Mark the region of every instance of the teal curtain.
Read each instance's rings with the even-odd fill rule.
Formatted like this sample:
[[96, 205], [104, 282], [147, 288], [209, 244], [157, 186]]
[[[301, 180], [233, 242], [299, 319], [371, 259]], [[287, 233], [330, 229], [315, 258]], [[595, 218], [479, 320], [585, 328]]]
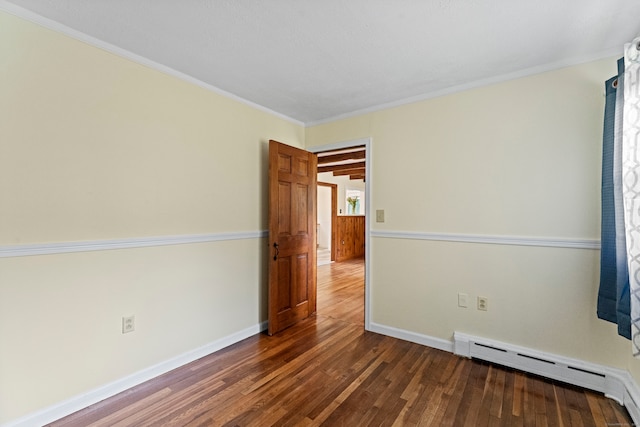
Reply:
[[601, 257], [600, 282], [597, 305], [597, 314], [599, 318], [618, 324], [618, 333], [631, 340], [630, 298], [629, 275], [628, 270], [622, 194], [622, 122], [624, 99], [624, 59], [619, 59], [618, 64], [618, 74], [605, 82], [606, 94], [604, 121], [602, 167]]

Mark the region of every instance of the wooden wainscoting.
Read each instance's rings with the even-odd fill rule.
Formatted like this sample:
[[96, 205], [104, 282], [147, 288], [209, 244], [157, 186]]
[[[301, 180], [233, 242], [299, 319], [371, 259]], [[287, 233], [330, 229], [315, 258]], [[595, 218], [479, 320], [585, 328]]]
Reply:
[[337, 234], [336, 243], [337, 248], [336, 255], [336, 262], [339, 262], [354, 258], [363, 257], [365, 253], [365, 216], [338, 216], [337, 219], [336, 236]]

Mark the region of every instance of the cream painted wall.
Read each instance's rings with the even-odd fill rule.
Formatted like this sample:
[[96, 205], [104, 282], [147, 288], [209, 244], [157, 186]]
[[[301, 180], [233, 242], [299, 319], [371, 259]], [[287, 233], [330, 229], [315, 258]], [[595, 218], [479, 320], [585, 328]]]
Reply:
[[[295, 146], [311, 146], [372, 136], [372, 208], [386, 210], [386, 223], [371, 223], [376, 230], [598, 239], [599, 227], [599, 180], [603, 81], [615, 72], [614, 58], [325, 124], [307, 129], [0, 12], [0, 213], [0, 245], [262, 230], [266, 228], [266, 143], [270, 137]], [[258, 239], [86, 253], [0, 259], [0, 424], [29, 414], [254, 325], [265, 319], [266, 242]], [[374, 322], [448, 340], [456, 330], [630, 370], [639, 380], [640, 367], [630, 356], [629, 342], [616, 336], [614, 326], [595, 318], [598, 266], [598, 251], [436, 242], [372, 238], [372, 318]], [[455, 307], [457, 291], [489, 297], [488, 313]], [[136, 332], [120, 334], [120, 317], [136, 314]], [[406, 198], [414, 200], [413, 209], [406, 209]]]
[[[268, 140], [272, 138], [292, 145], [303, 146], [305, 131], [303, 127], [35, 25], [0, 11], [0, 245], [13, 245], [177, 235], [263, 231], [267, 228], [266, 191]], [[265, 279], [267, 250], [264, 238], [99, 252], [0, 259], [0, 424], [19, 418], [259, 324], [266, 319]], [[136, 315], [136, 332], [121, 335], [121, 316]]]
[[318, 185], [317, 188], [317, 243], [319, 248], [326, 249], [331, 249], [331, 232], [332, 210], [331, 202], [332, 188]]
[[0, 191], [13, 202], [0, 209], [0, 222], [8, 230], [0, 236], [0, 244], [9, 244], [224, 231], [256, 230], [266, 228], [266, 212], [258, 202], [264, 197], [267, 144], [269, 137], [298, 147], [305, 141], [303, 128], [190, 84], [20, 20], [7, 14], [2, 14], [2, 96], [0, 100], [3, 142], [0, 160]]
[[[3, 423], [105, 385], [255, 325], [266, 319], [265, 245], [260, 239], [149, 248], [0, 259], [0, 335], [2, 346], [0, 357], [0, 411]], [[121, 316], [135, 315], [136, 331], [125, 335], [121, 333]]]
[[[612, 58], [524, 78], [307, 128], [306, 147], [371, 136], [372, 175], [370, 196], [373, 210], [385, 209], [385, 223], [372, 222], [372, 230], [550, 238], [599, 239], [599, 202], [604, 81], [616, 72], [616, 58]], [[628, 369], [639, 378], [638, 362], [631, 359], [628, 340], [618, 337], [612, 324], [597, 319], [595, 312], [599, 270], [599, 251], [593, 250], [454, 243], [373, 237], [371, 243], [371, 278], [372, 322], [446, 340], [458, 331], [615, 367]], [[467, 292], [473, 303], [478, 295], [489, 297], [489, 312], [457, 308], [457, 292]], [[412, 200], [412, 208], [407, 210], [407, 199]]]

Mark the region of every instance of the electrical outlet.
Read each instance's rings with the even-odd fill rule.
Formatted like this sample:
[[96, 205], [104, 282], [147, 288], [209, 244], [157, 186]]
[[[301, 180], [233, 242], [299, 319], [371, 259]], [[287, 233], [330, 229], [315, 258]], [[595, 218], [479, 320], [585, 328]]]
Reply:
[[469, 307], [468, 306], [468, 294], [464, 293], [458, 293], [458, 307], [465, 308]]
[[487, 311], [488, 309], [488, 298], [486, 297], [479, 296], [477, 299], [477, 309], [481, 311]]
[[125, 316], [127, 317], [122, 317], [122, 332], [123, 334], [128, 333], [135, 331], [135, 316]]

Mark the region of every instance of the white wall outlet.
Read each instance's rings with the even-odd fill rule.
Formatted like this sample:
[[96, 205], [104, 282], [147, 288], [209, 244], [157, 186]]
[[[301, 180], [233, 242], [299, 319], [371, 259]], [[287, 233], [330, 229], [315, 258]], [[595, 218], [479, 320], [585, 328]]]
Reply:
[[122, 332], [123, 334], [128, 333], [135, 331], [135, 316], [124, 316], [126, 317], [122, 317]]
[[376, 222], [382, 223], [386, 221], [385, 220], [384, 210], [376, 210]]
[[468, 294], [464, 293], [458, 293], [458, 307], [465, 308], [469, 307], [468, 306]]
[[481, 311], [487, 311], [488, 309], [488, 298], [486, 297], [478, 296], [477, 301], [477, 309]]

